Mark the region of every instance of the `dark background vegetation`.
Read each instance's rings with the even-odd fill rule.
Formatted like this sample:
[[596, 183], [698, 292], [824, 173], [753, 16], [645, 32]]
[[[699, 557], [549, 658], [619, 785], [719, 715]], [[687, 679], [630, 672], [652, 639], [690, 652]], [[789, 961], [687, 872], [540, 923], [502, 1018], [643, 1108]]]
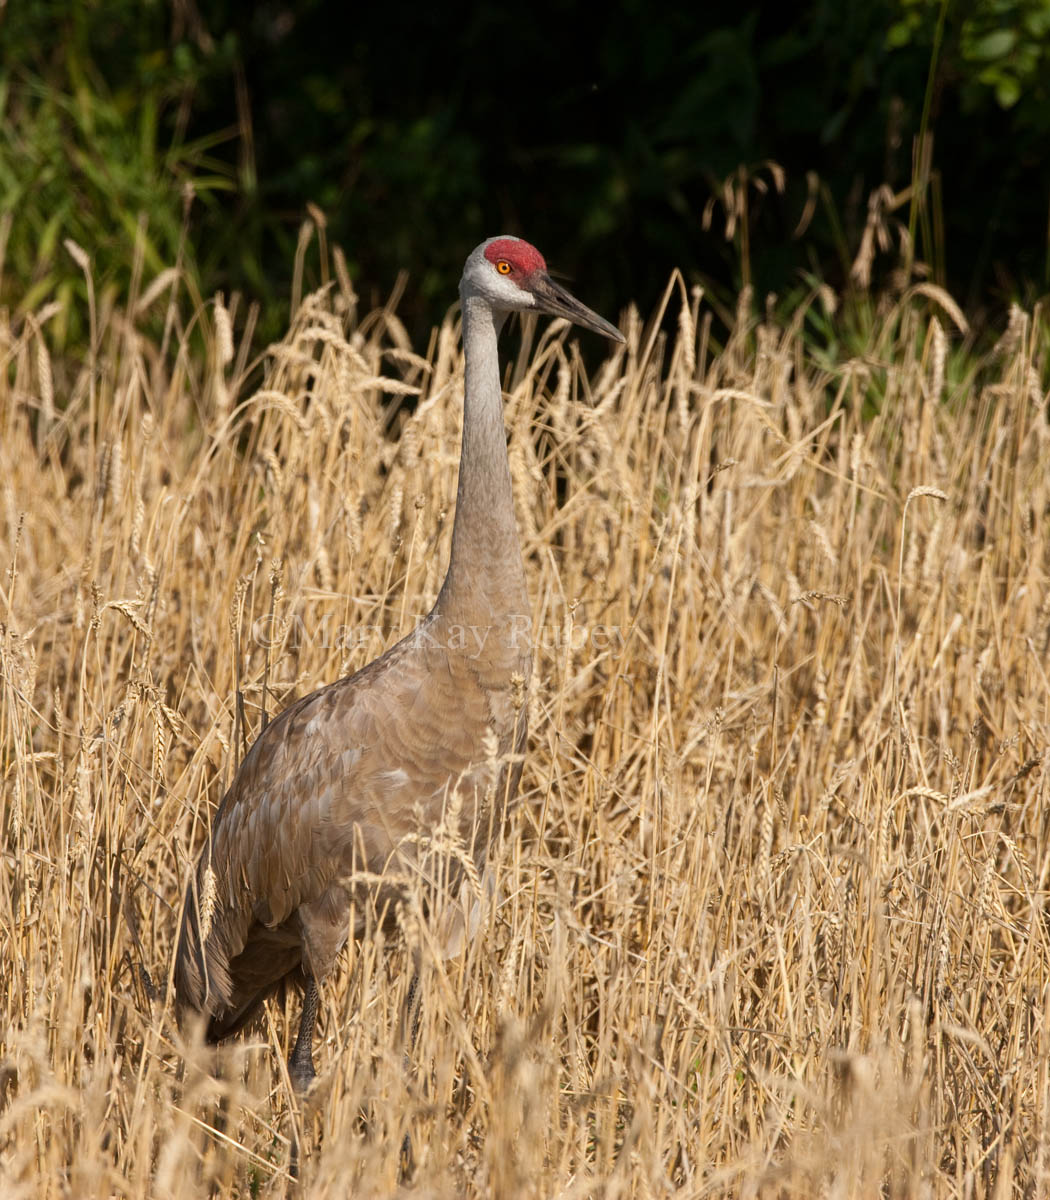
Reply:
[[[69, 238], [88, 252], [102, 298], [127, 294], [138, 240], [147, 276], [177, 261], [200, 296], [238, 291], [262, 303], [262, 335], [275, 336], [286, 322], [295, 250], [309, 203], [325, 218], [328, 245], [339, 244], [365, 302], [386, 297], [402, 268], [411, 273], [399, 311], [419, 337], [452, 301], [463, 257], [485, 235], [515, 231], [534, 241], [591, 303], [613, 316], [630, 299], [649, 310], [676, 266], [728, 309], [742, 284], [752, 283], [758, 305], [772, 292], [784, 306], [818, 281], [847, 289], [875, 188], [892, 188], [891, 240], [875, 260], [873, 286], [900, 287], [913, 269], [948, 288], [978, 321], [1016, 299], [1028, 305], [1050, 287], [1050, 0], [802, 0], [800, 4], [666, 5], [630, 0], [599, 6], [584, 3], [343, 5], [318, 1], [87, 0], [45, 3], [0, 4], [0, 301], [18, 314], [57, 298], [64, 306], [52, 328], [74, 348], [84, 339], [83, 273], [64, 243]], [[321, 255], [306, 253], [306, 287], [318, 282]]]

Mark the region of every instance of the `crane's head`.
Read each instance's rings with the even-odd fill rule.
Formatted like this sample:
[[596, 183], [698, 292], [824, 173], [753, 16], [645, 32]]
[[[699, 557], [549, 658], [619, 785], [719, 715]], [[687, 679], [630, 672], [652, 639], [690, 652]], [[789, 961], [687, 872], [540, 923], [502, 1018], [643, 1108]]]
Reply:
[[573, 297], [567, 290], [550, 278], [543, 255], [529, 243], [516, 237], [505, 235], [489, 239], [476, 248], [466, 261], [460, 292], [478, 294], [498, 311], [533, 311], [562, 318], [619, 342], [626, 340], [619, 330]]

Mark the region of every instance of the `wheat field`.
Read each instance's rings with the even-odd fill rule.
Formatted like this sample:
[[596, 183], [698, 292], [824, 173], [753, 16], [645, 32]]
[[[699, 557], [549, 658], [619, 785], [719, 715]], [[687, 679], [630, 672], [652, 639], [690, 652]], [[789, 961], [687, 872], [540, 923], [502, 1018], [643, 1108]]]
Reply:
[[[168, 985], [182, 892], [215, 805], [266, 713], [373, 658], [428, 611], [443, 577], [454, 505], [463, 373], [454, 313], [418, 352], [390, 306], [364, 315], [344, 272], [301, 303], [286, 337], [253, 364], [242, 317], [217, 298], [186, 316], [168, 271], [121, 309], [99, 297], [91, 358], [72, 373], [48, 355], [49, 310], [16, 324], [0, 313], [0, 776], [2, 780], [0, 1194], [15, 1197], [365, 1196], [476, 1197], [1034, 1197], [1050, 1195], [1050, 929], [1044, 913], [1049, 867], [1045, 755], [1050, 734], [1050, 439], [1046, 318], [1015, 310], [995, 349], [978, 354], [951, 299], [928, 285], [870, 307], [850, 349], [818, 351], [802, 332], [833, 300], [816, 293], [788, 325], [753, 318], [745, 295], [728, 343], [716, 347], [706, 300], [673, 277], [659, 313], [623, 317], [629, 341], [589, 374], [563, 324], [540, 324], [505, 369], [508, 445], [537, 638], [529, 746], [518, 809], [494, 857], [495, 906], [459, 958], [441, 958], [414, 895], [402, 907], [403, 935], [350, 945], [322, 997], [315, 1093], [294, 1103], [283, 1065], [298, 1018], [298, 997], [283, 996], [216, 1060], [175, 1026]], [[418, 1041], [407, 1065], [399, 1027], [412, 947], [422, 953], [424, 1001]], [[403, 1135], [411, 1133], [415, 1166], [401, 1173]]]

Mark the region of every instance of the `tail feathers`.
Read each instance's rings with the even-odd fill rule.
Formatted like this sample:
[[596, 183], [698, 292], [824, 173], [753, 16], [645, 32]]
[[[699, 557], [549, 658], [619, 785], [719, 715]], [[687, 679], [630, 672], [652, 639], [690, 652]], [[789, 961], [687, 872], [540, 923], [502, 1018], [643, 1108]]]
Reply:
[[281, 926], [271, 929], [259, 923], [252, 924], [242, 949], [232, 959], [226, 950], [229, 940], [220, 923], [213, 924], [202, 947], [198, 923], [187, 904], [178, 947], [175, 976], [177, 1013], [180, 1024], [185, 1024], [192, 1016], [203, 1015], [208, 1019], [206, 1038], [213, 1043], [237, 1033], [249, 1021], [263, 1002], [285, 978], [299, 969], [302, 955], [301, 937], [292, 929]]
[[236, 1007], [231, 1007], [222, 1012], [214, 1014], [210, 1018], [206, 1031], [207, 1040], [212, 1043], [219, 1042], [240, 1032], [251, 1020], [264, 1002], [280, 985], [281, 979], [269, 986], [256, 992], [246, 998]]
[[288, 978], [300, 974], [301, 948], [298, 944], [290, 945], [280, 931], [258, 927], [260, 933], [233, 962], [227, 978], [231, 978], [232, 986], [229, 1000], [222, 1005], [209, 1008], [208, 1041], [219, 1041], [237, 1033], [249, 1022], [266, 999]]
[[194, 1014], [203, 1014], [214, 1020], [215, 1015], [229, 1010], [235, 990], [228, 956], [221, 950], [221, 939], [215, 935], [217, 931], [211, 930], [202, 945], [198, 916], [192, 908], [193, 896], [189, 896], [184, 913], [178, 945], [175, 972], [176, 1006], [178, 1019], [181, 1025]]

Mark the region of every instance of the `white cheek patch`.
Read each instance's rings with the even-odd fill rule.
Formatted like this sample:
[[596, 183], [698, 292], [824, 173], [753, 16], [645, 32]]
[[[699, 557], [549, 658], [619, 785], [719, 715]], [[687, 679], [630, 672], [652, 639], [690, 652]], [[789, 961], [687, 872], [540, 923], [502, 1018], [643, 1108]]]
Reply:
[[488, 289], [494, 300], [502, 301], [508, 308], [519, 309], [533, 306], [535, 302], [531, 293], [520, 287], [509, 278], [502, 275], [493, 267], [491, 273], [492, 279]]

